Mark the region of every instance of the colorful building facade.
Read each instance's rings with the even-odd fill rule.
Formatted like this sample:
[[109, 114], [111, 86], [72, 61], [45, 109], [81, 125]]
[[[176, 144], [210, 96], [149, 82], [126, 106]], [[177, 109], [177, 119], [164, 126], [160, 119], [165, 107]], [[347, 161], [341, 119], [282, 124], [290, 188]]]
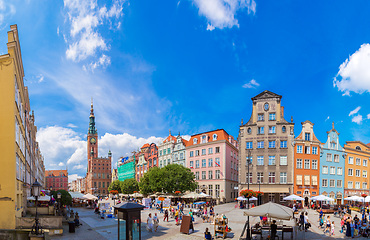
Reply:
[[186, 166], [189, 166], [191, 170], [194, 174], [195, 178], [198, 183], [198, 187], [197, 192], [203, 192], [211, 196], [221, 202], [229, 202], [234, 200], [234, 198], [238, 197], [238, 192], [236, 188], [238, 185], [238, 144], [236, 140], [223, 129], [192, 135], [186, 146]]
[[137, 154], [135, 168], [136, 172], [135, 170], [136, 181], [140, 181], [140, 179], [150, 168], [159, 166], [158, 165], [158, 148], [155, 143], [150, 143], [152, 144], [145, 143], [141, 148], [139, 153]]
[[320, 149], [321, 143], [316, 137], [314, 133], [313, 128], [314, 124], [309, 121], [304, 121], [306, 122], [302, 122], [302, 130], [300, 134], [295, 138], [294, 155], [294, 194], [305, 198], [305, 204], [308, 205], [311, 197], [319, 195], [320, 169]]
[[68, 171], [66, 170], [46, 170], [45, 173], [46, 185], [46, 189], [47, 189], [55, 191], [60, 190], [64, 190], [68, 191]]
[[136, 158], [136, 154], [135, 152], [132, 156], [125, 158], [120, 158], [118, 163], [117, 172], [118, 179], [119, 181], [123, 181], [127, 179], [135, 178], [135, 166]]
[[334, 122], [332, 128], [327, 134], [327, 139], [326, 143], [322, 146], [320, 154], [320, 190], [320, 194], [336, 199], [337, 204], [343, 204], [344, 183], [345, 169], [345, 155], [344, 150], [339, 141], [339, 133], [334, 129]]
[[369, 195], [369, 170], [370, 150], [369, 146], [359, 141], [347, 141], [345, 145], [344, 144], [345, 157], [344, 192], [344, 197], [353, 196], [360, 196], [363, 194]]
[[172, 153], [176, 142], [176, 137], [175, 137], [171, 135], [171, 131], [169, 131], [169, 136], [163, 140], [163, 142], [158, 145], [158, 164], [159, 168], [165, 167], [167, 165], [171, 164], [173, 161], [173, 157]]

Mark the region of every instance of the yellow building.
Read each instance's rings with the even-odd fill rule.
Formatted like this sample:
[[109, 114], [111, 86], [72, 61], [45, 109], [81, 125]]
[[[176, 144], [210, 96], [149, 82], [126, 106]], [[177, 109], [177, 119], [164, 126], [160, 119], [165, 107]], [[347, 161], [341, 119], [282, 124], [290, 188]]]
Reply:
[[357, 196], [361, 196], [363, 194], [369, 195], [369, 172], [370, 148], [365, 144], [359, 141], [348, 141], [344, 146], [346, 156], [345, 161], [345, 168], [346, 172], [344, 174], [345, 177], [344, 194], [345, 197], [357, 195]]
[[36, 178], [42, 185], [44, 182], [44, 166], [43, 159], [36, 140], [36, 133], [37, 129], [34, 123], [34, 114], [30, 112], [30, 106], [27, 87], [24, 86], [24, 72], [18, 33], [17, 26], [12, 24], [11, 29], [8, 33], [8, 53], [0, 56], [0, 152], [2, 153], [0, 173], [0, 229], [12, 229], [16, 228], [16, 218], [21, 217], [26, 211], [27, 196], [30, 196], [30, 187]]

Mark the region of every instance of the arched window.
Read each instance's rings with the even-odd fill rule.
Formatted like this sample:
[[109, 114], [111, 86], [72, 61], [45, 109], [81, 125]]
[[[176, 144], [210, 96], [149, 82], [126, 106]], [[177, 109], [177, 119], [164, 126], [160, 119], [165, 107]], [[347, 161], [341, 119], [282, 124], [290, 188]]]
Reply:
[[282, 128], [282, 132], [285, 133], [286, 131], [286, 127], [284, 125]]
[[217, 140], [217, 134], [213, 134], [213, 140]]
[[361, 150], [361, 147], [357, 146], [356, 145], [356, 150]]
[[193, 144], [197, 144], [197, 138], [194, 138], [193, 140]]

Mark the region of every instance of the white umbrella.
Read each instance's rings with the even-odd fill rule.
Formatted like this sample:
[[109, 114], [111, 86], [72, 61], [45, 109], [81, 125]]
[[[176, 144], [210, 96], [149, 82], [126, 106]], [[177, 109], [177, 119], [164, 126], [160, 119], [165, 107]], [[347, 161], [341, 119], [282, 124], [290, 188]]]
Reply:
[[289, 201], [294, 200], [292, 201], [297, 200], [303, 200], [305, 199], [301, 197], [293, 194], [289, 196], [283, 198], [283, 200]]
[[248, 198], [250, 199], [248, 200], [252, 201], [259, 200], [255, 197]]
[[239, 201], [243, 201], [248, 199], [242, 196], [239, 196], [237, 199]]
[[323, 195], [317, 195], [319, 196], [315, 196], [311, 198], [311, 200], [322, 201], [335, 201], [334, 199]]
[[203, 196], [201, 197], [208, 198], [206, 197], [211, 197], [211, 196], [206, 194], [202, 192], [199, 194]]
[[370, 202], [370, 196], [366, 196], [368, 197], [365, 197], [365, 202]]
[[293, 216], [293, 210], [290, 208], [286, 207], [282, 205], [271, 202], [268, 202], [268, 203], [261, 205], [245, 211], [244, 213], [247, 215], [252, 216], [266, 216], [270, 218], [274, 218], [286, 220], [290, 220]]
[[363, 198], [358, 196], [349, 196], [351, 197], [344, 198], [344, 200], [355, 201], [363, 201]]
[[[40, 196], [38, 197], [38, 201], [50, 201], [51, 197], [46, 195], [47, 196]], [[35, 197], [33, 196], [29, 196], [31, 197], [27, 197], [27, 200], [32, 200], [30, 201], [35, 200]]]
[[97, 197], [89, 193], [87, 194], [82, 196], [86, 199], [91, 200], [99, 199]]
[[84, 199], [83, 195], [84, 196], [82, 193], [78, 192], [69, 192], [69, 193], [73, 199], [74, 198]]
[[201, 198], [202, 196], [202, 195], [195, 192], [190, 192], [190, 193], [183, 195], [182, 198], [195, 198], [193, 199], [197, 198]]

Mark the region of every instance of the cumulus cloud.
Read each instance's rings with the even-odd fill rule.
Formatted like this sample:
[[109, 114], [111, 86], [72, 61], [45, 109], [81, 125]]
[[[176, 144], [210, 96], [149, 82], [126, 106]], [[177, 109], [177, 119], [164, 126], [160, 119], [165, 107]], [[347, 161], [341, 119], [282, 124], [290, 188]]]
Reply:
[[361, 108], [359, 105], [358, 107], [353, 110], [349, 113], [349, 116], [353, 115], [358, 113]]
[[352, 122], [354, 122], [358, 124], [362, 124], [361, 123], [363, 119], [362, 115], [357, 115], [352, 118]]
[[193, 0], [193, 3], [197, 6], [199, 10], [199, 14], [206, 17], [208, 22], [207, 29], [211, 31], [217, 28], [221, 29], [226, 28], [231, 28], [234, 26], [240, 27], [238, 21], [235, 17], [236, 13], [247, 8], [248, 14], [256, 12], [256, 4], [254, 0]]
[[244, 88], [255, 88], [259, 86], [260, 84], [255, 81], [257, 80], [252, 79], [252, 80], [242, 86]]
[[[120, 25], [119, 19], [124, 14], [122, 13], [124, 0], [113, 0], [109, 9], [105, 6], [99, 6], [97, 0], [64, 0], [64, 6], [66, 10], [66, 20], [70, 25], [70, 38], [66, 39], [69, 45], [66, 51], [66, 57], [72, 61], [79, 62], [90, 57], [95, 57], [98, 52], [103, 52], [109, 50], [109, 46], [107, 44], [105, 39], [98, 30], [100, 26], [106, 26], [106, 24], [116, 24], [118, 29]], [[97, 62], [91, 64], [96, 67], [90, 69], [94, 69], [99, 66], [103, 66], [105, 64], [110, 64], [110, 59], [105, 55], [103, 53]], [[103, 65], [100, 60], [105, 60]]]
[[16, 13], [16, 9], [14, 5], [8, 2], [11, 2], [9, 1], [0, 0], [0, 25], [1, 27], [4, 23], [5, 25], [4, 20], [8, 18]]
[[370, 114], [367, 114], [367, 119], [370, 119]]
[[333, 81], [334, 87], [338, 87], [339, 91], [343, 92], [343, 95], [350, 95], [350, 92], [354, 92], [360, 94], [364, 92], [370, 92], [370, 44], [364, 44], [344, 62], [339, 66], [339, 71]]
[[109, 58], [107, 55], [103, 54], [98, 60], [98, 61], [90, 63], [88, 66], [84, 65], [83, 68], [85, 71], [90, 70], [91, 70], [93, 73], [95, 69], [101, 66], [102, 67], [104, 68], [111, 64], [110, 56]]
[[68, 182], [71, 182], [80, 178], [84, 178], [82, 177], [77, 174], [69, 174], [68, 177]]

